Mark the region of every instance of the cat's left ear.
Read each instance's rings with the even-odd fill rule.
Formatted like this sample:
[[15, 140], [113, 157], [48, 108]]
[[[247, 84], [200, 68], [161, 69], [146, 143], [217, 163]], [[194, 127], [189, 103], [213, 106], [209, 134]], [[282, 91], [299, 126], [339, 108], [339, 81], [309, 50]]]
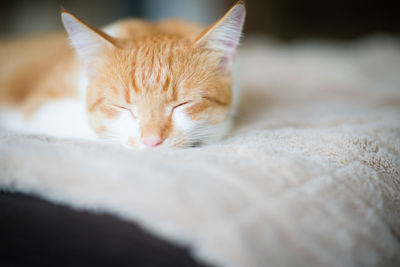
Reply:
[[195, 42], [195, 45], [213, 50], [221, 53], [220, 63], [221, 65], [221, 70], [225, 72], [230, 72], [231, 68], [236, 55], [236, 49], [239, 43], [245, 18], [245, 7], [243, 1], [238, 1], [222, 18], [202, 33], [200, 35]]
[[72, 45], [75, 49], [78, 55], [86, 66], [90, 67], [91, 63], [103, 55], [109, 50], [114, 49], [116, 46], [115, 42], [112, 37], [99, 30], [96, 29], [88, 25], [69, 12], [62, 8], [61, 18], [62, 16], [62, 21], [66, 30], [69, 35]]

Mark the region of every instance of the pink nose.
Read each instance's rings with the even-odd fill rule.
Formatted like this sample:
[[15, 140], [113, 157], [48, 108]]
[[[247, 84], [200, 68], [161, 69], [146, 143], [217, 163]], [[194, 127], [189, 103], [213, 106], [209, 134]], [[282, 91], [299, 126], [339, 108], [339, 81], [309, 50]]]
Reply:
[[153, 147], [155, 147], [161, 144], [163, 141], [160, 137], [152, 136], [148, 137], [146, 137], [142, 138], [143, 142], [146, 146]]

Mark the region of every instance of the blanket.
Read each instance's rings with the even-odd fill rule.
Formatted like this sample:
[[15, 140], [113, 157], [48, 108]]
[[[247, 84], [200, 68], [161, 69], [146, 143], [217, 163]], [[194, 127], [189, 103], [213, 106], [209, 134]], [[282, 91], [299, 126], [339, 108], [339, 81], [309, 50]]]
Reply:
[[31, 194], [55, 203], [61, 203], [76, 209], [109, 214], [134, 222], [162, 238], [190, 247], [192, 254], [201, 261], [219, 266], [247, 267], [268, 266], [392, 266], [400, 264], [400, 40], [381, 36], [345, 43], [336, 43], [324, 41], [307, 41], [285, 44], [263, 37], [248, 38], [240, 49], [242, 99], [236, 120], [236, 126], [230, 135], [220, 143], [197, 148], [181, 149], [130, 150], [114, 145], [77, 140], [58, 140], [46, 137], [0, 131], [0, 189]]

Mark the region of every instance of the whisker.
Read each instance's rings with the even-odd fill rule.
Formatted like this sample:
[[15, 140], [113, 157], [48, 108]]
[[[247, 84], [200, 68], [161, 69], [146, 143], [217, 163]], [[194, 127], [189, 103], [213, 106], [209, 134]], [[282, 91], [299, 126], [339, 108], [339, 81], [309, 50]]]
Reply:
[[172, 139], [171, 138], [171, 142], [172, 146], [179, 146], [183, 144], [185, 146], [189, 146], [196, 143], [202, 143], [206, 141], [211, 138], [218, 137], [219, 137], [219, 132], [218, 130], [223, 126], [219, 125], [208, 125], [205, 123], [199, 125], [193, 129], [183, 134]]

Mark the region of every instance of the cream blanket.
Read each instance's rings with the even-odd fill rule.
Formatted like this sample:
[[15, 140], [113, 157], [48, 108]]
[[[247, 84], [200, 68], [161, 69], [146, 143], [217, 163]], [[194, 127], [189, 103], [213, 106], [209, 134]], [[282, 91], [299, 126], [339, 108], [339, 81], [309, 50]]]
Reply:
[[236, 128], [229, 138], [218, 144], [200, 148], [177, 150], [133, 151], [121, 147], [73, 140], [55, 140], [39, 136], [26, 136], [0, 131], [0, 188], [35, 194], [51, 201], [82, 209], [110, 213], [128, 220], [138, 221], [145, 228], [162, 237], [190, 246], [194, 255], [201, 260], [222, 266], [246, 267], [261, 266], [392, 266], [400, 264], [400, 41], [381, 37], [348, 44], [316, 43], [300, 43], [283, 46], [268, 40], [249, 40], [241, 47], [243, 99], [238, 116]]

